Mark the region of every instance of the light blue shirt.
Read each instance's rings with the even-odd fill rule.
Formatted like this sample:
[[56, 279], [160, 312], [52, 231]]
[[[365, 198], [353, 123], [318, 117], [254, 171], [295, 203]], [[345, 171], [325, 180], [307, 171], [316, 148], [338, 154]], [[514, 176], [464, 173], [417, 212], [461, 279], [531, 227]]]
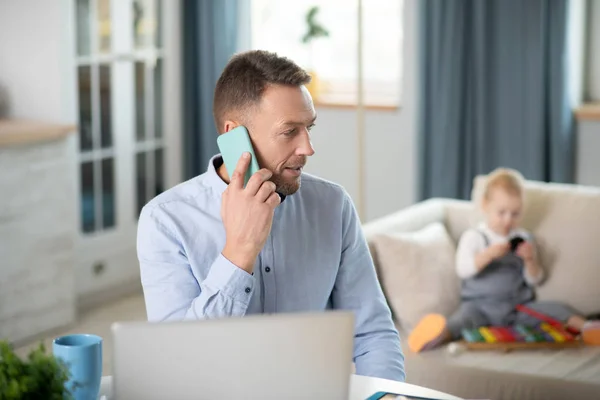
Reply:
[[218, 175], [215, 168], [222, 164], [221, 156], [215, 156], [210, 162], [207, 172], [162, 193], [144, 206], [139, 219], [137, 246], [148, 319], [154, 321], [214, 318], [262, 313], [314, 312], [329, 309], [353, 310], [355, 318], [354, 360], [357, 374], [405, 381], [404, 360], [398, 333], [393, 324], [390, 311], [378, 282], [370, 253], [351, 199], [341, 186], [307, 174], [302, 174], [301, 188], [293, 195], [289, 196], [276, 208], [271, 232], [256, 262], [253, 275], [239, 268], [220, 255], [225, 243], [225, 232], [221, 217], [221, 196], [227, 185]]

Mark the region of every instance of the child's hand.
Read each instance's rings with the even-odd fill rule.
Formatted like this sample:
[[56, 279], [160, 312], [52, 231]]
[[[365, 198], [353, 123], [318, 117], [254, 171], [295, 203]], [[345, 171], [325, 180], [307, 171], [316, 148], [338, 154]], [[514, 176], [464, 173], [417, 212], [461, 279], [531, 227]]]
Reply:
[[500, 258], [510, 251], [510, 243], [508, 242], [504, 242], [495, 244], [489, 246], [487, 251], [489, 256], [492, 260], [499, 258]]
[[535, 260], [535, 253], [533, 245], [531, 243], [526, 241], [522, 243], [518, 246], [516, 251], [516, 255], [520, 257], [526, 262], [531, 262]]
[[477, 271], [481, 271], [485, 269], [494, 260], [503, 256], [510, 251], [510, 243], [506, 241], [504, 242], [491, 245], [482, 251], [475, 255], [475, 264]]

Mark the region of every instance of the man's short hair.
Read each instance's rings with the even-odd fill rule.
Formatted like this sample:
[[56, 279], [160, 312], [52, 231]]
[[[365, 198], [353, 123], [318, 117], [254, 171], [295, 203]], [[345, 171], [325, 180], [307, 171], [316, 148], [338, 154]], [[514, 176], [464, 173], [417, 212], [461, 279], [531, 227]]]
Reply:
[[218, 80], [215, 88], [213, 106], [213, 114], [217, 130], [221, 130], [225, 121], [229, 119], [238, 117], [260, 102], [263, 93], [268, 85], [280, 85], [299, 86], [307, 84], [311, 81], [310, 75], [295, 63], [287, 58], [279, 56], [275, 53], [262, 50], [253, 50], [234, 55], [227, 64]]

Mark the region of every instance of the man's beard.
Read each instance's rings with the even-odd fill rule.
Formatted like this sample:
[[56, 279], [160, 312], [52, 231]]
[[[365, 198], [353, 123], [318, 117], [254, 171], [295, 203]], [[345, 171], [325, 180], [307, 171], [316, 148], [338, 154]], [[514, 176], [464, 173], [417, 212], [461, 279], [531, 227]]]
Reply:
[[271, 180], [276, 186], [276, 192], [277, 192], [286, 196], [291, 195], [297, 192], [301, 185], [301, 177], [298, 177], [291, 181], [285, 180], [281, 175], [277, 174], [272, 176]]
[[[301, 185], [301, 175], [297, 177], [290, 179], [286, 179], [283, 175], [285, 169], [281, 172], [274, 173], [270, 180], [276, 185], [276, 192], [277, 192], [285, 196], [291, 195], [297, 192]], [[288, 160], [288, 163], [286, 163], [286, 167], [291, 168], [304, 168], [307, 162], [307, 158], [305, 155], [294, 160]]]

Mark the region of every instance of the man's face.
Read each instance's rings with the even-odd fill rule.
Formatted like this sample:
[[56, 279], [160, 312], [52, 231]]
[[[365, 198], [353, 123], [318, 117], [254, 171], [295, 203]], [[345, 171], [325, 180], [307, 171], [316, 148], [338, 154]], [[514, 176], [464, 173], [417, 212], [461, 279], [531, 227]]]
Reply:
[[260, 104], [249, 112], [247, 119], [247, 126], [260, 167], [269, 169], [273, 174], [271, 180], [277, 185], [277, 191], [285, 195], [289, 195], [294, 193], [300, 188], [301, 172], [307, 161], [307, 157], [311, 156], [315, 153], [311, 142], [310, 131], [316, 119], [316, 114], [310, 94], [304, 86], [298, 87], [279, 85], [270, 85], [264, 92]]

